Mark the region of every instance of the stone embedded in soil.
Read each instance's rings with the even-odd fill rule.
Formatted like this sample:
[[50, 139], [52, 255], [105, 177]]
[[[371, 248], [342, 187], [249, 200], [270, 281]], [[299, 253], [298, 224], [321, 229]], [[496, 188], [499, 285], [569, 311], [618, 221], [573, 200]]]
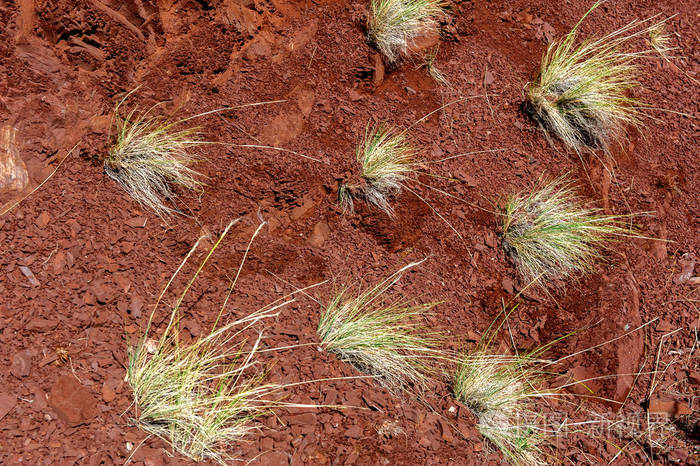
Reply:
[[103, 385], [101, 393], [102, 394], [102, 398], [106, 403], [110, 403], [111, 402], [116, 398], [116, 394], [109, 382], [104, 382]]
[[328, 237], [330, 233], [330, 229], [328, 225], [325, 221], [321, 221], [316, 224], [312, 233], [308, 240], [308, 244], [316, 248], [320, 248], [324, 244]]
[[32, 365], [32, 360], [33, 352], [30, 350], [23, 350], [15, 354], [12, 358], [11, 366], [10, 370], [13, 375], [18, 378], [22, 378], [27, 376], [31, 373]]
[[59, 418], [70, 427], [75, 427], [88, 422], [97, 415], [97, 401], [91, 392], [79, 382], [72, 375], [62, 374], [56, 381], [53, 386], [49, 395], [49, 406], [54, 409]]
[[671, 400], [660, 400], [656, 400], [650, 401], [648, 411], [651, 413], [660, 414], [664, 414], [668, 416], [675, 417], [692, 414], [692, 410], [684, 403]]
[[0, 393], [0, 421], [13, 409], [17, 402], [17, 398], [14, 396], [2, 393]]
[[20, 155], [17, 138], [18, 130], [12, 126], [6, 125], [0, 129], [0, 193], [16, 192], [21, 192], [28, 184], [29, 178], [26, 166]]
[[30, 331], [35, 331], [44, 332], [52, 330], [56, 328], [58, 324], [58, 321], [53, 319], [48, 319], [36, 318], [27, 323], [24, 328]]

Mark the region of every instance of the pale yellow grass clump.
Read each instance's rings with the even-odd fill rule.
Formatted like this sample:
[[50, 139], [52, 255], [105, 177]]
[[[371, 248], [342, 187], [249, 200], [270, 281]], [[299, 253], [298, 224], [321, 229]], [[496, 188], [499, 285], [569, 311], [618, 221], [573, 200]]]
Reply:
[[616, 239], [635, 236], [635, 232], [625, 222], [631, 216], [617, 215], [602, 215], [599, 209], [585, 207], [581, 198], [577, 195], [573, 182], [564, 176], [547, 181], [540, 180], [531, 191], [525, 191], [510, 196], [506, 199], [502, 213], [503, 247], [513, 260], [524, 283], [536, 282], [546, 288], [558, 281], [563, 281], [592, 272], [597, 262], [603, 258], [602, 251], [606, 243]]
[[404, 272], [419, 263], [411, 263], [369, 289], [354, 294], [346, 288], [331, 299], [320, 319], [317, 332], [321, 341], [321, 347], [353, 365], [359, 370], [374, 377], [392, 391], [409, 390], [425, 391], [432, 365], [442, 358], [442, 353], [437, 349], [440, 339], [438, 334], [425, 330], [420, 323], [427, 311], [438, 303], [411, 305], [405, 299], [387, 303], [384, 296], [391, 287], [400, 279]]
[[122, 117], [120, 109], [128, 95], [115, 106], [113, 119], [116, 132], [116, 139], [104, 163], [105, 173], [114, 180], [138, 203], [152, 210], [162, 217], [168, 216], [177, 211], [165, 203], [175, 199], [176, 195], [173, 186], [188, 190], [196, 190], [202, 186], [201, 175], [191, 167], [204, 159], [195, 153], [195, 148], [209, 143], [203, 140], [195, 127], [177, 128], [187, 121], [200, 115], [181, 120], [172, 121], [164, 117], [150, 115], [157, 105], [145, 112], [140, 112], [135, 108]]
[[[217, 241], [181, 294], [171, 312], [168, 324], [158, 340], [151, 339], [153, 314], [143, 337], [136, 346], [130, 348], [126, 379], [133, 391], [136, 425], [150, 434], [160, 437], [171, 445], [174, 450], [196, 461], [213, 460], [223, 464], [235, 459], [229, 452], [235, 444], [245, 440], [250, 433], [260, 429], [254, 420], [280, 406], [304, 407], [279, 401], [279, 392], [292, 384], [287, 385], [265, 382], [267, 371], [263, 363], [258, 359], [262, 337], [260, 324], [278, 315], [282, 307], [292, 301], [285, 297], [259, 310], [220, 326], [215, 325], [209, 333], [190, 343], [183, 343], [179, 335], [180, 306], [192, 285], [234, 222], [232, 222]], [[198, 241], [168, 283], [158, 299], [154, 311], [177, 275], [197, 248]], [[218, 325], [240, 271], [239, 267], [216, 320]], [[251, 332], [256, 335], [251, 339], [245, 338]]]
[[[526, 86], [526, 101], [523, 109], [546, 131], [552, 133], [577, 152], [587, 148], [599, 148], [610, 155], [612, 144], [626, 140], [626, 126], [641, 128], [649, 107], [628, 95], [630, 89], [639, 86], [638, 79], [639, 70], [636, 63], [639, 58], [649, 56], [659, 47], [663, 47], [663, 35], [658, 33], [666, 20], [650, 24], [655, 19], [635, 20], [615, 31], [597, 39], [578, 40], [578, 29], [581, 22], [604, 1], [599, 0], [563, 39], [550, 44], [542, 59], [538, 75], [535, 80]], [[644, 36], [656, 34], [656, 46], [635, 51], [629, 50], [631, 42]]]
[[361, 183], [344, 185], [339, 188], [339, 201], [344, 210], [353, 211], [353, 198], [362, 198], [367, 202], [376, 206], [389, 215], [393, 215], [393, 209], [390, 204], [390, 198], [398, 194], [403, 187], [403, 182], [417, 171], [416, 152], [408, 141], [404, 132], [398, 132], [390, 126], [382, 124], [373, 127], [367, 126], [364, 136], [356, 150], [356, 159], [360, 166]]

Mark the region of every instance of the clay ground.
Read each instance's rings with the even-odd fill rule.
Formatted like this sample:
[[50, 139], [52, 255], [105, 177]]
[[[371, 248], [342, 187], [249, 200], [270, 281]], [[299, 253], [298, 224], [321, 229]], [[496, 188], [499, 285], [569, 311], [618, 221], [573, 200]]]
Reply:
[[[642, 87], [633, 94], [656, 107], [684, 113], [653, 112], [642, 134], [632, 134], [628, 146], [617, 151], [613, 178], [594, 156], [582, 160], [547, 140], [518, 110], [524, 84], [531, 78], [548, 41], [567, 32], [587, 10], [588, 2], [527, 0], [463, 1], [453, 5], [436, 62], [452, 86], [440, 86], [410, 61], [388, 71], [363, 36], [367, 2], [319, 0], [150, 0], [122, 2], [114, 0], [0, 0], [0, 123], [18, 128], [20, 149], [35, 187], [77, 143], [77, 148], [42, 188], [0, 220], [0, 464], [122, 464], [140, 444], [131, 461], [150, 465], [187, 462], [165, 446], [130, 424], [132, 394], [124, 380], [127, 343], [140, 337], [157, 295], [199, 236], [219, 233], [230, 220], [242, 217], [186, 300], [183, 337], [195, 338], [212, 325], [229, 280], [260, 217], [269, 223], [253, 245], [226, 317], [241, 316], [299, 287], [323, 281], [370, 283], [412, 261], [429, 258], [400, 282], [394, 294], [421, 301], [443, 301], [425, 324], [448, 335], [449, 350], [472, 345], [522, 285], [500, 245], [498, 221], [490, 204], [517, 190], [531, 187], [541, 174], [571, 173], [592, 205], [613, 213], [652, 212], [636, 221], [643, 234], [660, 240], [635, 239], [614, 244], [596, 273], [551, 299], [528, 292], [509, 321], [513, 343], [524, 350], [579, 330], [547, 354], [554, 358], [595, 346], [651, 321], [644, 329], [569, 360], [557, 369], [563, 379], [610, 376], [588, 384], [593, 393], [619, 403], [577, 399], [580, 409], [567, 405], [542, 406], [543, 412], [570, 415], [572, 419], [617, 418], [646, 421], [648, 411], [675, 426], [664, 450], [650, 449], [645, 434], [635, 443], [606, 431], [561, 437], [556, 453], [564, 464], [637, 464], [649, 462], [698, 464], [698, 415], [700, 384], [698, 364], [699, 288], [690, 282], [700, 250], [699, 104], [696, 80], [700, 70], [697, 9], [692, 0], [612, 0], [581, 26], [584, 34], [602, 34], [640, 17], [678, 14], [668, 23], [680, 59], [645, 61]], [[503, 458], [480, 438], [470, 413], [452, 398], [447, 383], [436, 387], [430, 407], [390, 394], [370, 380], [357, 379], [300, 386], [287, 392], [289, 402], [345, 405], [350, 408], [285, 410], [261, 420], [266, 429], [232, 450], [254, 464], [499, 464]], [[201, 196], [183, 194], [177, 206], [185, 213], [166, 222], [140, 207], [103, 173], [102, 164], [111, 142], [110, 115], [116, 101], [140, 84], [129, 102], [144, 108], [162, 100], [164, 113], [182, 116], [245, 103], [276, 100], [285, 102], [211, 115], [197, 121], [208, 141], [277, 145], [319, 160], [313, 161], [287, 153], [212, 145], [203, 150], [207, 187]], [[394, 200], [395, 219], [358, 203], [354, 214], [342, 215], [336, 203], [338, 183], [356, 170], [353, 151], [369, 121], [388, 121], [401, 128], [459, 97], [474, 97], [445, 108], [411, 129], [411, 139], [427, 162], [474, 153], [424, 167], [443, 178], [422, 176], [420, 180], [465, 200], [453, 200], [415, 182], [410, 187], [431, 205], [407, 191]], [[287, 382], [360, 374], [313, 345], [270, 356], [272, 381]], [[314, 342], [321, 305], [302, 296], [266, 327], [267, 346]], [[311, 293], [325, 301], [335, 287], [329, 282]], [[379, 435], [382, 427], [399, 427], [397, 435]], [[459, 236], [431, 210], [447, 219]]]

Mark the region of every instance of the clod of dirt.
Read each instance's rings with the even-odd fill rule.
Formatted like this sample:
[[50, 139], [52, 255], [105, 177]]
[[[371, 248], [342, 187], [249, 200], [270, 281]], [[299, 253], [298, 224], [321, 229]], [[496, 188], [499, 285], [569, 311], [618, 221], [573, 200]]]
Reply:
[[330, 231], [328, 224], [324, 220], [316, 224], [312, 233], [308, 240], [308, 244], [316, 248], [320, 248], [323, 244], [328, 238]]
[[20, 351], [13, 356], [10, 370], [13, 375], [18, 378], [26, 377], [31, 373], [32, 365], [32, 359], [33, 353], [29, 350]]
[[60, 376], [54, 384], [49, 395], [49, 406], [54, 409], [59, 418], [70, 427], [75, 427], [90, 421], [98, 414], [97, 409], [97, 401], [91, 392], [70, 375], [65, 374]]

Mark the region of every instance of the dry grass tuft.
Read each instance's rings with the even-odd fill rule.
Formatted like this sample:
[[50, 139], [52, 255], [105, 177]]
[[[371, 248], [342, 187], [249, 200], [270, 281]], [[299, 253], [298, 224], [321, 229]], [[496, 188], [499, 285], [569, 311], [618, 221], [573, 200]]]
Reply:
[[549, 464], [543, 448], [552, 430], [543, 424], [534, 400], [558, 395], [558, 393], [540, 390], [548, 376], [545, 368], [552, 362], [540, 359], [540, 355], [562, 338], [525, 353], [511, 355], [498, 353], [493, 347], [497, 336], [509, 314], [517, 309], [517, 304], [503, 318], [497, 327], [495, 321], [484, 334], [476, 347], [470, 351], [465, 351], [459, 359], [453, 385], [453, 389], [456, 399], [465, 404], [478, 418], [477, 430], [499, 449], [510, 463], [519, 466], [537, 466]]
[[577, 152], [587, 148], [599, 148], [610, 154], [611, 145], [626, 140], [626, 126], [641, 128], [643, 124], [642, 120], [648, 107], [627, 95], [628, 90], [639, 85], [637, 78], [639, 71], [635, 63], [637, 59], [647, 56], [654, 52], [654, 48], [636, 51], [623, 50], [631, 41], [659, 30], [666, 20], [648, 25], [654, 18], [636, 20], [601, 38], [578, 41], [578, 27], [587, 16], [601, 4], [599, 0], [563, 39], [550, 45], [543, 57], [537, 78], [526, 86], [526, 101], [523, 108], [545, 131], [552, 133]]
[[537, 282], [546, 289], [554, 280], [564, 280], [592, 271], [597, 261], [602, 258], [600, 250], [605, 243], [617, 238], [635, 236], [634, 231], [624, 223], [630, 216], [600, 215], [598, 209], [584, 207], [582, 200], [577, 196], [572, 182], [563, 176], [544, 183], [541, 179], [531, 191], [511, 195], [505, 202], [502, 214], [503, 246], [513, 260], [524, 283]]
[[[280, 308], [289, 302], [283, 299], [237, 320], [215, 328], [208, 334], [186, 345], [179, 338], [180, 305], [214, 251], [219, 245], [233, 223], [231, 223], [215, 244], [181, 294], [170, 315], [169, 323], [158, 341], [149, 338], [150, 322], [144, 336], [135, 347], [130, 348], [126, 380], [132, 388], [136, 413], [134, 421], [142, 429], [165, 440], [178, 452], [196, 461], [212, 460], [224, 464], [233, 459], [229, 453], [232, 444], [243, 441], [248, 434], [259, 429], [252, 421], [282, 404], [272, 396], [287, 386], [264, 382], [267, 370], [257, 358], [262, 338], [261, 332], [250, 343], [244, 336], [264, 321], [278, 315]], [[154, 312], [171, 283], [198, 246], [199, 241], [189, 253], [159, 297]], [[227, 303], [227, 297], [219, 313], [217, 324]], [[235, 285], [235, 277], [230, 288]]]
[[199, 188], [203, 184], [197, 179], [202, 176], [190, 167], [202, 159], [194, 153], [194, 149], [208, 142], [203, 141], [195, 128], [174, 129], [189, 119], [174, 121], [149, 115], [155, 106], [143, 114], [134, 108], [124, 117], [119, 113], [126, 97], [116, 105], [114, 113], [114, 124], [116, 131], [116, 140], [104, 162], [105, 173], [114, 180], [134, 199], [140, 204], [154, 211], [161, 217], [167, 217], [177, 211], [167, 206], [165, 201], [174, 199], [176, 195], [171, 186], [192, 190]]
[[540, 382], [539, 376], [536, 370], [537, 360], [526, 356], [514, 356], [494, 354], [489, 348], [481, 348], [465, 355], [459, 364], [454, 383], [455, 397], [469, 408], [478, 418], [477, 427], [481, 434], [501, 450], [508, 461], [516, 465], [547, 465], [541, 447], [543, 437], [537, 424], [538, 417], [534, 399], [541, 395], [537, 387]]
[[678, 49], [672, 45], [672, 39], [670, 34], [666, 30], [666, 23], [660, 23], [649, 28], [649, 42], [655, 51], [666, 60], [670, 60], [670, 53]]
[[412, 263], [386, 278], [372, 288], [353, 294], [346, 288], [335, 296], [328, 304], [320, 319], [317, 331], [323, 348], [353, 365], [360, 371], [373, 376], [386, 387], [394, 392], [413, 389], [421, 393], [427, 388], [428, 378], [427, 374], [431, 372], [430, 364], [442, 358], [437, 348], [439, 335], [426, 331], [418, 322], [435, 303], [411, 305], [405, 300], [388, 303], [384, 303], [384, 295], [401, 277], [405, 271], [419, 264]]
[[404, 132], [398, 132], [390, 126], [381, 124], [371, 128], [368, 124], [363, 138], [356, 150], [356, 158], [361, 168], [361, 182], [356, 184], [344, 185], [339, 188], [339, 201], [344, 210], [353, 212], [353, 198], [362, 198], [367, 202], [375, 205], [388, 214], [393, 216], [393, 211], [388, 198], [399, 193], [405, 180], [418, 169], [415, 159], [416, 152], [408, 142]]
[[438, 33], [438, 21], [444, 13], [445, 2], [439, 0], [371, 0], [371, 11], [367, 26], [368, 30], [368, 39], [386, 58], [389, 63], [394, 63], [402, 56], [406, 54], [409, 46], [421, 34]]

